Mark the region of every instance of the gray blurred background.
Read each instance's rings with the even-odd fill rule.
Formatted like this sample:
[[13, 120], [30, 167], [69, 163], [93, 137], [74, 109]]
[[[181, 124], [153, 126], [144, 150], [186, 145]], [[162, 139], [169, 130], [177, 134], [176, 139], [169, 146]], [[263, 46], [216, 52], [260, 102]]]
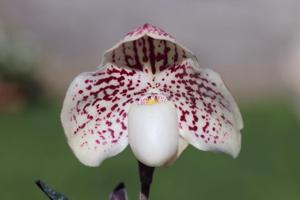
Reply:
[[49, 91], [62, 94], [73, 77], [82, 71], [94, 70], [99, 63], [102, 53], [122, 38], [125, 33], [146, 22], [159, 26], [171, 34], [196, 54], [202, 66], [212, 68], [221, 73], [229, 87], [239, 95], [254, 98], [258, 95], [280, 94], [286, 87], [282, 72], [288, 69], [290, 55], [293, 51], [300, 29], [300, 2], [296, 0], [261, 0], [245, 1], [233, 0], [223, 1], [219, 0], [185, 1], [127, 1], [106, 1], [92, 0], [88, 1], [72, 0], [68, 1], [52, 0], [1, 0], [0, 11], [1, 28], [8, 27], [18, 32], [19, 37], [31, 43], [39, 57], [43, 59], [43, 63], [38, 69], [40, 77], [50, 90]]

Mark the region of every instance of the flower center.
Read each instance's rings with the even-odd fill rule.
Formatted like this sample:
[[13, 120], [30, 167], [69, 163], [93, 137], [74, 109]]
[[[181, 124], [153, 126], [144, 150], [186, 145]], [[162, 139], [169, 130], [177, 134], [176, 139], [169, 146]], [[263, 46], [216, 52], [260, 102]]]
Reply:
[[149, 105], [157, 104], [158, 102], [158, 100], [154, 98], [149, 98], [151, 99], [148, 99], [146, 104]]
[[160, 94], [155, 93], [152, 93], [148, 94], [141, 98], [138, 104], [139, 105], [152, 105], [160, 103], [167, 102], [168, 100], [165, 96]]

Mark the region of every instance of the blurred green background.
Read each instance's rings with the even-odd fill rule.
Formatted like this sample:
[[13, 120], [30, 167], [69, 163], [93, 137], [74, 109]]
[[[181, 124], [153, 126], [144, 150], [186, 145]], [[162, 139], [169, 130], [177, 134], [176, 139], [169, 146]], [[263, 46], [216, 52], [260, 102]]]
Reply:
[[[300, 138], [299, 131], [300, 125], [290, 106], [285, 101], [266, 100], [252, 105], [242, 105], [242, 112], [245, 122], [245, 129], [243, 133], [243, 141], [241, 155], [235, 160], [226, 155], [199, 151], [190, 146], [175, 164], [169, 168], [156, 169], [152, 190], [152, 199], [208, 199], [212, 200], [223, 199], [263, 200], [270, 199], [282, 199], [297, 200], [300, 196], [299, 188], [300, 182], [300, 159], [298, 155]], [[137, 199], [138, 185], [137, 164], [129, 148], [124, 152], [113, 158], [106, 160], [100, 167], [94, 168], [85, 167], [76, 160], [66, 143], [59, 119], [60, 104], [43, 102], [29, 107], [22, 113], [14, 114], [0, 114], [0, 120], [1, 134], [2, 138], [0, 142], [1, 149], [0, 194], [0, 199], [48, 199], [34, 185], [35, 180], [42, 179], [59, 191], [65, 194], [72, 199], [107, 199], [109, 194], [119, 181], [124, 181], [127, 187], [130, 199]]]
[[94, 199], [108, 199], [108, 195], [119, 182], [124, 181], [128, 190], [130, 199], [137, 199], [138, 185], [137, 163], [129, 148], [117, 156], [107, 160], [98, 168], [89, 168], [79, 163], [66, 143], [59, 117], [64, 95], [71, 80], [80, 72], [94, 70], [100, 61], [101, 54], [116, 43], [123, 34], [144, 23], [149, 22], [164, 29], [192, 50], [198, 58], [201, 66], [212, 68], [219, 72], [237, 100], [244, 119], [245, 127], [242, 133], [242, 150], [238, 158], [234, 159], [225, 155], [199, 151], [190, 146], [172, 167], [156, 169], [150, 199], [198, 199], [215, 200], [219, 199], [260, 200], [300, 200], [300, 158], [299, 154], [300, 128], [300, 12], [300, 2], [292, 0], [280, 1], [258, 0], [243, 2], [231, 0], [227, 1], [212, 0], [162, 1], [137, 1], [131, 0], [91, 1], [87, 2], [74, 0], [62, 2], [58, 0], [0, 0], [0, 194], [0, 200], [34, 199], [39, 200], [48, 199], [34, 184], [34, 180], [41, 179], [73, 200]]

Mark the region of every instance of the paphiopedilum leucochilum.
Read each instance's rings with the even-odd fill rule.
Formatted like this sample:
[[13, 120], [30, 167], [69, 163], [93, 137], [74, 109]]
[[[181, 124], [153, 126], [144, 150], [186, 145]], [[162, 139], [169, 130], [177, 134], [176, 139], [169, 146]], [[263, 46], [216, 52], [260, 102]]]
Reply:
[[71, 148], [78, 159], [84, 164], [90, 166], [98, 166], [107, 158], [117, 155], [125, 149], [129, 144], [140, 165], [149, 168], [172, 165], [189, 144], [203, 151], [223, 152], [235, 157], [239, 154], [241, 145], [241, 136], [240, 131], [243, 127], [242, 117], [235, 101], [218, 74], [212, 70], [200, 68], [197, 60], [194, 54], [161, 29], [149, 24], [146, 24], [129, 33], [118, 43], [104, 54], [101, 64], [96, 71], [82, 73], [75, 78], [68, 89], [61, 114], [61, 118], [66, 137]]

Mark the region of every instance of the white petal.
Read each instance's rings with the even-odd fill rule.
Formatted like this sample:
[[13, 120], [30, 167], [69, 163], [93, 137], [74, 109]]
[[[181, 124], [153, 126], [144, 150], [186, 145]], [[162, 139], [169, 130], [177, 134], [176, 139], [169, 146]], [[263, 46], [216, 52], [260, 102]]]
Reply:
[[130, 108], [129, 115], [129, 121], [128, 125], [129, 131], [129, 143], [134, 154], [138, 160], [147, 165], [155, 167], [164, 165], [177, 154], [179, 135], [177, 115], [176, 110], [172, 102], [167, 102], [150, 105], [134, 105]]
[[160, 74], [156, 76], [155, 80], [160, 86], [159, 88], [162, 94], [166, 96], [175, 103], [178, 113], [179, 127], [181, 136], [198, 149], [206, 151], [220, 151], [231, 155], [235, 157], [239, 154], [241, 146], [241, 138], [240, 131], [243, 127], [243, 121], [235, 100], [231, 95], [218, 74], [210, 69], [204, 69], [198, 68], [192, 60], [188, 59], [180, 65], [175, 65], [167, 69]]
[[69, 144], [78, 159], [84, 164], [90, 166], [96, 166], [100, 165], [102, 161], [119, 153], [124, 150], [128, 143], [127, 132], [127, 121], [129, 106], [133, 103], [139, 101], [139, 97], [143, 96], [147, 83], [146, 78], [142, 77], [140, 73], [125, 69], [121, 69], [109, 64], [106, 68], [93, 72], [83, 73], [76, 77], [68, 89], [61, 114], [61, 118], [65, 133]]

